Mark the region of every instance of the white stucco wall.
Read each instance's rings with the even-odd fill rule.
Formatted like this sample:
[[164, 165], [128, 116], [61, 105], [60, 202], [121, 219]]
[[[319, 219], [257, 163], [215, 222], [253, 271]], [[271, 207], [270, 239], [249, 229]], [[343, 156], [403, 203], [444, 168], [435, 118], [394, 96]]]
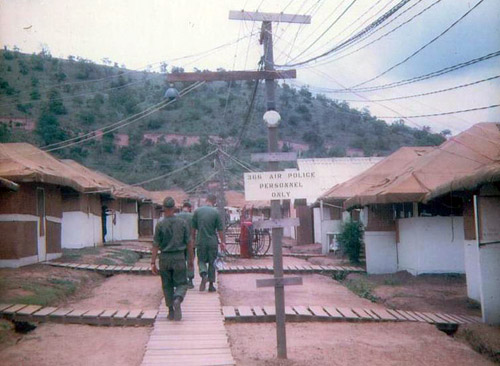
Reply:
[[480, 266], [480, 279], [481, 301], [483, 321], [488, 324], [499, 325], [500, 323], [500, 245], [488, 245], [480, 248], [479, 252]]
[[480, 194], [487, 195], [491, 195], [488, 197], [480, 196], [478, 204], [479, 212], [479, 224], [481, 236], [481, 245], [479, 249], [480, 283], [481, 301], [483, 321], [488, 324], [495, 325], [500, 325], [500, 244], [497, 243], [500, 241], [500, 193], [493, 187], [483, 187]]
[[438, 217], [417, 217], [402, 219], [398, 219], [399, 231], [398, 256], [399, 260], [399, 270], [406, 270], [415, 275], [426, 273], [465, 273], [464, 246], [464, 234], [463, 217]]
[[396, 233], [393, 231], [382, 231], [378, 232], [372, 231], [366, 231], [364, 236], [367, 273], [372, 274], [395, 273], [398, 269], [398, 260], [396, 242]]
[[63, 212], [61, 236], [61, 242], [62, 248], [69, 248], [74, 249], [99, 245], [102, 241], [102, 226], [101, 219], [98, 215], [89, 214], [79, 211], [72, 212]]
[[[313, 209], [313, 218], [314, 238], [314, 242], [317, 243], [321, 243], [321, 208], [317, 207]], [[323, 209], [324, 213], [329, 210], [327, 210]], [[328, 215], [329, 217], [329, 212]]]
[[121, 240], [138, 240], [138, 213], [120, 213], [119, 216], [120, 224]]
[[464, 240], [465, 271], [466, 275], [467, 291], [467, 296], [470, 298], [479, 302], [480, 300], [480, 284], [479, 261], [479, 249], [478, 244], [476, 240]]

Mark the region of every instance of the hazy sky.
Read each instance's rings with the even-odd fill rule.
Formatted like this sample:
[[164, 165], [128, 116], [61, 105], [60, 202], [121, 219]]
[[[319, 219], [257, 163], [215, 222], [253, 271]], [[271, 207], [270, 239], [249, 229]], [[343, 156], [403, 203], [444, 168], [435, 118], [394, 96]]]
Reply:
[[[183, 67], [189, 71], [194, 67], [201, 69], [255, 69], [262, 51], [258, 41], [259, 23], [228, 20], [228, 10], [240, 10], [274, 12], [312, 14], [311, 25], [274, 24], [276, 64], [285, 64], [298, 55], [297, 62], [330, 49], [371, 22], [401, 0], [188, 0], [0, 0], [0, 44], [11, 48], [15, 45], [25, 52], [39, 52], [44, 46], [56, 57], [79, 56], [101, 63], [104, 57], [133, 69], [142, 69], [149, 64], [157, 68], [160, 61]], [[339, 88], [339, 84], [349, 87], [370, 79], [403, 60], [442, 32], [480, 0], [411, 0], [396, 15], [414, 5], [411, 9], [386, 27], [379, 30], [362, 42], [336, 55], [345, 57], [337, 60], [329, 58], [306, 66], [298, 66], [298, 79], [289, 83], [295, 85], [309, 85], [313, 91], [317, 88]], [[484, 0], [479, 6], [442, 37], [407, 62], [366, 86], [385, 84], [425, 74], [500, 50], [500, 0]], [[482, 107], [500, 103], [500, 78], [473, 86], [435, 95], [387, 102], [373, 103], [365, 101], [348, 103], [357, 108], [367, 107], [377, 116], [418, 115]], [[500, 75], [500, 56], [440, 77], [402, 87], [360, 94], [366, 99], [382, 99], [429, 92]], [[414, 118], [405, 122], [411, 126], [430, 125], [436, 132], [446, 128], [458, 132], [480, 121], [500, 121], [500, 108], [455, 115], [427, 118]], [[409, 23], [381, 40], [352, 55], [347, 54], [408, 20], [434, 3], [436, 4]], [[175, 60], [182, 57], [199, 53], [244, 37], [241, 41], [202, 56]], [[328, 95], [336, 99], [361, 100], [360, 96], [348, 93]], [[340, 19], [332, 26], [333, 21], [350, 6]], [[329, 30], [320, 38], [321, 34], [330, 26]]]

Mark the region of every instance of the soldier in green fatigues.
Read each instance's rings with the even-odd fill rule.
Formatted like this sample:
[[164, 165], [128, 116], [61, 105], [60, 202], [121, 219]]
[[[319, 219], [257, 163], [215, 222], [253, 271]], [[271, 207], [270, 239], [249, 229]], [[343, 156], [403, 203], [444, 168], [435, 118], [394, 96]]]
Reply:
[[[185, 220], [186, 224], [188, 225], [189, 231], [191, 234], [192, 223], [192, 219], [193, 215], [191, 212], [192, 207], [190, 202], [187, 201], [183, 203], [182, 211], [176, 215], [176, 216], [181, 218]], [[188, 268], [187, 273], [188, 284], [188, 288], [190, 289], [194, 288], [193, 280], [194, 278], [194, 268]], [[188, 254], [186, 251], [186, 261], [188, 261]], [[194, 252], [195, 246], [193, 246], [193, 254]]]
[[202, 206], [195, 210], [192, 222], [192, 230], [193, 240], [196, 244], [199, 268], [201, 279], [199, 290], [204, 292], [208, 280], [209, 282], [209, 292], [216, 292], [214, 285], [216, 277], [215, 261], [218, 253], [218, 249], [217, 232], [220, 239], [220, 246], [221, 250], [225, 250], [225, 244], [223, 240], [222, 223], [219, 213], [214, 207], [216, 200], [215, 196], [211, 195], [207, 198], [207, 206]]
[[[151, 264], [153, 274], [160, 274], [166, 304], [169, 310], [168, 320], [182, 320], [181, 304], [187, 292], [186, 259], [186, 249], [189, 256], [188, 265], [191, 269], [193, 266], [193, 248], [190, 239], [189, 230], [184, 220], [174, 216], [175, 208], [175, 201], [170, 197], [166, 197], [163, 203], [165, 217], [156, 226], [154, 238]], [[159, 270], [156, 265], [157, 254], [160, 249]]]

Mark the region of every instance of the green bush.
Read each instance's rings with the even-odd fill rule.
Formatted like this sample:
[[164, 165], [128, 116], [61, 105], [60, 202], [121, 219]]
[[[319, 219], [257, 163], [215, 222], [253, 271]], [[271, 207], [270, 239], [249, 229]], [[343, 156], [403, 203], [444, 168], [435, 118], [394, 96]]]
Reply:
[[363, 240], [364, 234], [364, 229], [362, 223], [353, 221], [348, 221], [342, 225], [341, 232], [338, 237], [338, 241], [341, 249], [347, 255], [349, 259], [352, 263], [359, 263], [360, 251]]

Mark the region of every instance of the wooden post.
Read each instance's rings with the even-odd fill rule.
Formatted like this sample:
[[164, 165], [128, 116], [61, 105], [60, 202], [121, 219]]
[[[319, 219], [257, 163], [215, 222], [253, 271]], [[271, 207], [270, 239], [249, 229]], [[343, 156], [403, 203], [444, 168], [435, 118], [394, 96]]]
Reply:
[[221, 218], [222, 222], [223, 230], [223, 237], [225, 242], [225, 231], [227, 223], [226, 222], [226, 213], [225, 208], [226, 204], [225, 193], [225, 180], [224, 167], [221, 158], [221, 154], [220, 150], [221, 146], [219, 145], [217, 152], [215, 163], [218, 170], [219, 184], [217, 191], [217, 209]]
[[[273, 259], [275, 296], [276, 320], [277, 344], [277, 354], [278, 358], [287, 359], [285, 313], [285, 300], [283, 278], [283, 267], [282, 244], [283, 228], [274, 227], [272, 231]], [[271, 75], [275, 73], [274, 66], [272, 28], [272, 21], [281, 21], [291, 23], [299, 23], [308, 24], [311, 20], [309, 16], [290, 15], [239, 11], [232, 11], [229, 15], [229, 19], [244, 20], [262, 20], [261, 37], [260, 41], [264, 48], [264, 71]], [[275, 85], [274, 78], [265, 78], [265, 82], [267, 105], [267, 111], [276, 110], [275, 93]], [[268, 126], [268, 152], [273, 153], [278, 152], [278, 134], [277, 127], [272, 127]], [[276, 220], [281, 219], [281, 205], [279, 200], [271, 200], [271, 219]], [[278, 161], [270, 161], [268, 165], [269, 171], [276, 171], [279, 167]]]

